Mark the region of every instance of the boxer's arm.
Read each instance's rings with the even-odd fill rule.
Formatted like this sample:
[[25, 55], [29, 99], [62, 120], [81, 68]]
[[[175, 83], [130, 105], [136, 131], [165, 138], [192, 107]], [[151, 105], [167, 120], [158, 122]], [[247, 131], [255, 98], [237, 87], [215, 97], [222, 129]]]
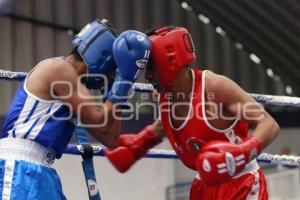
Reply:
[[206, 78], [206, 93], [211, 92], [215, 97], [215, 101], [218, 103], [222, 103], [225, 105], [225, 109], [229, 112], [234, 116], [241, 116], [241, 119], [246, 120], [254, 130], [253, 133], [253, 137], [257, 138], [261, 142], [263, 149], [274, 140], [277, 135], [279, 131], [279, 127], [275, 120], [250, 96], [234, 82], [228, 78], [223, 76], [208, 72]]
[[246, 138], [238, 144], [232, 144], [226, 141], [211, 141], [205, 144], [202, 149], [197, 158], [196, 165], [202, 181], [207, 184], [218, 184], [229, 179], [244, 170], [245, 166], [261, 152], [262, 148], [266, 147], [277, 135], [279, 128], [277, 124], [271, 116], [253, 99], [235, 83], [231, 80], [223, 76], [218, 75], [208, 71], [205, 82], [206, 84], [206, 93], [212, 98], [213, 96], [213, 102], [217, 103], [219, 109], [225, 108], [223, 113], [227, 112], [230, 117], [234, 116], [247, 121], [254, 128], [253, 137]]
[[108, 159], [112, 164], [118, 171], [123, 173], [127, 171], [134, 163], [145, 155], [147, 151], [161, 142], [164, 135], [162, 126], [160, 121], [156, 120], [153, 124], [148, 126], [138, 133], [136, 134], [122, 134], [120, 137], [120, 146], [115, 149], [111, 150], [107, 150], [105, 153]]
[[[112, 103], [113, 102], [107, 101], [100, 106], [97, 106], [92, 97], [92, 96], [85, 86], [79, 82], [78, 74], [75, 70], [70, 64], [64, 62], [57, 65], [58, 66], [53, 66], [55, 76], [51, 76], [51, 79], [49, 85], [52, 84], [52, 89], [53, 87], [55, 93], [58, 94], [65, 103], [71, 107], [72, 111], [77, 117], [80, 122], [87, 125], [92, 125], [95, 127], [88, 127], [87, 129], [92, 135], [97, 140], [103, 144], [107, 146], [112, 148], [118, 146], [119, 137], [120, 129], [120, 122], [113, 115], [117, 115], [116, 110], [117, 106]], [[56, 81], [65, 81], [65, 83], [60, 83]]]

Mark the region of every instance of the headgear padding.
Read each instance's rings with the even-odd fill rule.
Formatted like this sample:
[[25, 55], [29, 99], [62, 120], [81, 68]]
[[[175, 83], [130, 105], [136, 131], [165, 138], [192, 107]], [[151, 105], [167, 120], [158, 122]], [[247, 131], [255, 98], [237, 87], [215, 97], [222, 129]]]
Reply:
[[[117, 36], [117, 34], [112, 28], [105, 24], [107, 22], [102, 20], [102, 21], [95, 20], [88, 24], [77, 34], [72, 42], [75, 48], [77, 46], [77, 51], [81, 56], [87, 66], [88, 75], [95, 75], [99, 74], [108, 75], [113, 71], [114, 67], [114, 61], [112, 53], [112, 47], [115, 40]], [[88, 76], [87, 82], [86, 84], [88, 88], [92, 88], [96, 87], [101, 78], [93, 76]]]
[[153, 32], [149, 37], [151, 41], [152, 45], [152, 50], [151, 52], [152, 56], [152, 60], [154, 63], [158, 73], [158, 80], [159, 84], [167, 89], [171, 88], [174, 80], [179, 72], [189, 64], [193, 62], [196, 58], [194, 52], [194, 48], [192, 40], [189, 33], [185, 28], [179, 27], [164, 27]]

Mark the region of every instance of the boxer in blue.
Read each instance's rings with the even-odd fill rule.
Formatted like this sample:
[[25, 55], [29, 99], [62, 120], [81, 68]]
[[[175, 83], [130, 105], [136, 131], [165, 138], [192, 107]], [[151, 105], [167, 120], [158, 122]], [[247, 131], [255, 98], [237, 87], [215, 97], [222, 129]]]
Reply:
[[[129, 90], [143, 68], [147, 63], [151, 47], [149, 39], [142, 33], [135, 31], [125, 31], [119, 35], [109, 26], [105, 22], [96, 20], [86, 25], [73, 41], [74, 51], [67, 58], [53, 58], [42, 61], [33, 68], [17, 91], [6, 116], [6, 120], [0, 138], [0, 200], [18, 200], [22, 199], [47, 200], [61, 200], [66, 199], [62, 191], [60, 180], [55, 171], [51, 166], [55, 159], [60, 158], [72, 135], [78, 122], [87, 125], [87, 129], [96, 140], [110, 148], [114, 148], [118, 145], [120, 129], [120, 121], [112, 116], [118, 115], [117, 111], [120, 104], [126, 102]], [[112, 77], [113, 73], [115, 77], [110, 88], [106, 87], [109, 91], [104, 102], [101, 106], [97, 106], [89, 90], [101, 87], [101, 76]], [[80, 80], [81, 75], [86, 77]]]

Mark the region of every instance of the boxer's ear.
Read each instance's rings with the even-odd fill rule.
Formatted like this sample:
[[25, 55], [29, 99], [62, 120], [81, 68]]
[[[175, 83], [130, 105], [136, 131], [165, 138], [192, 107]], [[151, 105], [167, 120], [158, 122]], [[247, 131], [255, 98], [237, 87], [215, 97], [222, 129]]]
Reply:
[[84, 62], [84, 61], [81, 55], [78, 53], [77, 48], [76, 46], [75, 49], [74, 47], [70, 53], [70, 55], [71, 55], [78, 61], [80, 61]]

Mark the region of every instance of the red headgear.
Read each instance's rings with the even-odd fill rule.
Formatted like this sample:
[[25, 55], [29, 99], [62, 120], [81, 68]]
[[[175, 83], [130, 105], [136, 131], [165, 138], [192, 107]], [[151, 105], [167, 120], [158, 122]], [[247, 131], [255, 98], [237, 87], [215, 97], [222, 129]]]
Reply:
[[179, 27], [165, 27], [155, 31], [149, 37], [151, 41], [152, 45], [152, 52], [151, 50], [152, 59], [158, 71], [158, 79], [159, 84], [167, 89], [171, 88], [174, 80], [179, 72], [189, 64], [193, 62], [196, 58], [194, 51], [195, 51], [192, 40], [189, 33], [185, 28]]

